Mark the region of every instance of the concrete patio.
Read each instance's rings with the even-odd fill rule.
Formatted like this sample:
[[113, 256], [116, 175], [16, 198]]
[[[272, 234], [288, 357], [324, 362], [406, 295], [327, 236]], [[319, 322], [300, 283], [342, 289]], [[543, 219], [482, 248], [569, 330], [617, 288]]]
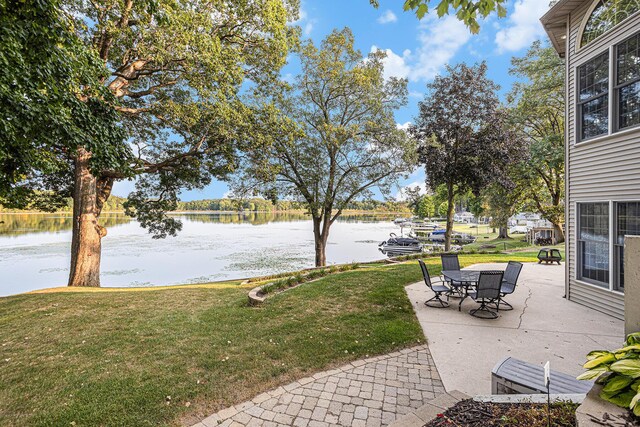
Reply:
[[[587, 352], [596, 349], [610, 349], [619, 347], [624, 339], [624, 323], [619, 320], [564, 299], [564, 265], [550, 265], [524, 264], [515, 293], [506, 298], [515, 308], [511, 311], [500, 311], [500, 316], [494, 320], [477, 319], [469, 315], [468, 311], [478, 305], [469, 298], [462, 304], [462, 312], [458, 311], [458, 299], [451, 299], [449, 308], [433, 308], [424, 306], [424, 302], [434, 295], [423, 282], [412, 284], [406, 290], [428, 341], [428, 345], [446, 391], [458, 390], [469, 395], [491, 394], [491, 371], [495, 364], [505, 357], [512, 356], [538, 365], [550, 361], [552, 369], [572, 375], [580, 375]], [[474, 270], [505, 269], [506, 264], [484, 264], [467, 267]]]

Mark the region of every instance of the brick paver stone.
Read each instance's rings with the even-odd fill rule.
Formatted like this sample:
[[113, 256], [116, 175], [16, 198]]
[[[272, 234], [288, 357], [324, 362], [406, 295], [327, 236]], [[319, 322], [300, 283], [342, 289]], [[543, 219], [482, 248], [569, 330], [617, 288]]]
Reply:
[[315, 374], [258, 396], [252, 400], [224, 409], [193, 426], [212, 425], [215, 421], [220, 426], [250, 425], [255, 426], [375, 426], [386, 426], [396, 419], [422, 405], [444, 391], [427, 346], [423, 345], [382, 356], [355, 361], [340, 368]]

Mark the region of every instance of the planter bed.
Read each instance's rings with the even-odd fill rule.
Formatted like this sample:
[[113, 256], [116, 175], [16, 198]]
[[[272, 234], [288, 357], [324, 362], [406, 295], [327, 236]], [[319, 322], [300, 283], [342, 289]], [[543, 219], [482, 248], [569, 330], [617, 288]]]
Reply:
[[[546, 404], [530, 403], [500, 403], [480, 402], [468, 399], [459, 402], [425, 425], [425, 427], [449, 427], [453, 426], [478, 427], [510, 426], [519, 427], [547, 427], [547, 409]], [[551, 425], [555, 427], [576, 427], [575, 412], [578, 405], [574, 403], [561, 402], [552, 404], [551, 409]]]

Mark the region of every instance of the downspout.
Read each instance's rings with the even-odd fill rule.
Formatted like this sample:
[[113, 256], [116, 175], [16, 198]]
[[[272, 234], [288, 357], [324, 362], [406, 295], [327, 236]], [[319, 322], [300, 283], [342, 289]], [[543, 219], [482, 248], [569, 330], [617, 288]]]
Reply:
[[569, 170], [570, 166], [569, 157], [569, 147], [570, 145], [569, 132], [570, 127], [569, 122], [569, 90], [570, 56], [571, 58], [570, 46], [571, 14], [568, 14], [566, 19], [565, 60], [565, 121], [564, 125], [565, 129], [565, 195], [565, 284], [565, 298], [570, 300], [570, 243], [577, 243], [571, 239], [571, 231], [577, 236], [575, 226], [569, 221], [570, 217], [570, 212], [571, 200], [569, 190], [569, 183], [570, 175]]

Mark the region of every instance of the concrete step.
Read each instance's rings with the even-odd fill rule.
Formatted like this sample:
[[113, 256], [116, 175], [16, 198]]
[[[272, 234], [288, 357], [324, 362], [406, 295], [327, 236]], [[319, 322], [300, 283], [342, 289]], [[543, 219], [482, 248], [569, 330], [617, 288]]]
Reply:
[[399, 418], [389, 425], [389, 427], [421, 427], [428, 422], [437, 417], [437, 415], [442, 413], [454, 405], [458, 402], [469, 398], [469, 396], [457, 390], [453, 390], [453, 391], [441, 394], [418, 409]]

